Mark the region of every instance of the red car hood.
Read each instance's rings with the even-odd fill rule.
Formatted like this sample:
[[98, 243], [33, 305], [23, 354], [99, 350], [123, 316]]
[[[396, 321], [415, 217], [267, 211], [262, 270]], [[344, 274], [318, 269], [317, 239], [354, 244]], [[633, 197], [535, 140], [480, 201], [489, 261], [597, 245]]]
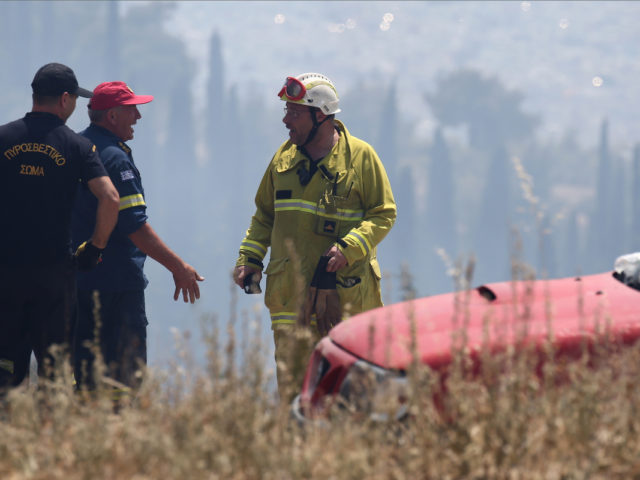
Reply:
[[546, 342], [551, 331], [556, 346], [559, 350], [572, 348], [606, 329], [618, 339], [627, 342], [635, 341], [640, 335], [640, 292], [616, 280], [610, 272], [596, 275], [550, 280], [508, 282], [489, 284], [472, 290], [423, 298], [379, 308], [353, 316], [330, 331], [329, 336], [334, 343], [358, 357], [385, 368], [404, 369], [410, 365], [414, 350], [421, 362], [436, 368], [451, 362], [452, 345], [461, 345], [463, 341], [460, 332], [465, 332], [464, 344], [469, 352], [476, 352], [488, 345], [493, 352], [521, 340], [539, 346]]

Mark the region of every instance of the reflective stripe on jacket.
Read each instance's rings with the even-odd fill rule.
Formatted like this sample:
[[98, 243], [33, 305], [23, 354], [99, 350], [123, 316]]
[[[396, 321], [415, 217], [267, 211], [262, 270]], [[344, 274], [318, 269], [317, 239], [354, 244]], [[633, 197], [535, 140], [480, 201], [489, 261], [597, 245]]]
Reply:
[[255, 267], [257, 261], [262, 261], [271, 246], [270, 260], [265, 272], [267, 276], [265, 302], [270, 311], [273, 325], [295, 323], [296, 316], [320, 256], [340, 239], [340, 247], [348, 262], [347, 266], [338, 271], [338, 292], [346, 313], [353, 314], [382, 305], [380, 282], [381, 275], [376, 256], [376, 246], [390, 230], [396, 218], [396, 208], [387, 174], [375, 151], [369, 144], [351, 135], [340, 121], [334, 121], [340, 133], [339, 140], [330, 153], [318, 163], [318, 170], [306, 186], [301, 186], [297, 170], [302, 167], [309, 169], [309, 160], [289, 141], [285, 142], [275, 154], [262, 179], [255, 198], [257, 208], [240, 248], [237, 264]]

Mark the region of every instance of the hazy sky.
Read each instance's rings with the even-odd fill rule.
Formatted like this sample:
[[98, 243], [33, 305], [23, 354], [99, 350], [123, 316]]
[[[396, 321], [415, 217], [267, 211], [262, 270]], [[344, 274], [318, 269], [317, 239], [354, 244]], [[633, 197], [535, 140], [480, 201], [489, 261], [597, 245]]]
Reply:
[[[473, 68], [500, 79], [507, 87], [525, 93], [527, 110], [543, 115], [541, 135], [558, 138], [568, 128], [580, 129], [579, 138], [590, 147], [597, 143], [599, 125], [604, 116], [610, 119], [612, 144], [627, 152], [638, 139], [640, 115], [634, 105], [640, 91], [640, 63], [636, 60], [640, 35], [636, 20], [640, 17], [640, 2], [520, 2], [464, 2], [340, 2], [330, 1], [280, 2], [238, 1], [230, 2], [180, 1], [176, 14], [167, 24], [167, 29], [185, 41], [190, 55], [198, 62], [198, 76], [193, 80], [196, 96], [204, 93], [209, 37], [214, 30], [222, 36], [227, 82], [240, 85], [245, 98], [274, 95], [284, 76], [305, 71], [321, 71], [331, 77], [344, 94], [364, 82], [398, 82], [402, 113], [416, 120], [413, 134], [428, 137], [434, 124], [423, 100], [423, 92], [433, 89], [437, 75], [461, 68]], [[136, 3], [124, 3], [123, 8], [135, 8]]]

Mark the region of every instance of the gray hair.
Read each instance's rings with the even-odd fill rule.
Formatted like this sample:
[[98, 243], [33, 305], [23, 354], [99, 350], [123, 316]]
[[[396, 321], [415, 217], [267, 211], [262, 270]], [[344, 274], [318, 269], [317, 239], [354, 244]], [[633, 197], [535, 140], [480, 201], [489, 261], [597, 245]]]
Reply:
[[92, 123], [100, 123], [104, 118], [106, 114], [107, 110], [94, 110], [90, 108], [88, 108], [88, 114], [89, 118]]

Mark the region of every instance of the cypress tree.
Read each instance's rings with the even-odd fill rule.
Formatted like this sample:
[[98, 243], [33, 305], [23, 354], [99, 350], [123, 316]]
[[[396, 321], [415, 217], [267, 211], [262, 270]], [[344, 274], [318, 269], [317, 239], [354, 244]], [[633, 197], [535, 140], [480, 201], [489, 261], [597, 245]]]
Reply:
[[195, 184], [198, 177], [198, 166], [196, 156], [193, 113], [190, 95], [185, 95], [185, 86], [189, 82], [188, 78], [179, 78], [175, 84], [170, 95], [168, 122], [168, 130], [171, 134], [171, 138], [162, 150], [163, 178], [165, 184], [171, 187], [165, 189], [162, 195], [153, 200], [160, 203], [165, 225], [165, 231], [173, 230], [182, 233], [175, 237], [176, 241], [175, 248], [180, 251], [185, 251], [193, 249], [198, 223], [194, 206], [203, 204], [197, 201], [197, 191]]
[[383, 105], [380, 125], [376, 145], [376, 149], [388, 172], [395, 174], [398, 168], [397, 147], [397, 127], [398, 119], [395, 81], [391, 85], [388, 89]]
[[209, 51], [209, 74], [207, 84], [207, 95], [208, 97], [206, 115], [206, 129], [205, 136], [208, 140], [207, 145], [208, 161], [214, 161], [218, 159], [223, 159], [226, 152], [226, 147], [225, 116], [226, 118], [224, 79], [224, 64], [222, 54], [222, 44], [221, 39], [218, 33], [214, 32], [210, 40]]
[[[391, 235], [380, 245], [381, 257], [384, 263], [383, 267], [395, 273], [400, 274], [402, 262], [415, 266], [415, 258], [418, 247], [415, 241], [416, 235], [415, 220], [416, 222], [415, 201], [412, 170], [411, 166], [400, 166], [398, 160], [397, 143], [398, 118], [395, 81], [387, 90], [382, 106], [380, 121], [376, 137], [375, 146], [377, 152], [386, 169], [393, 191], [398, 211], [398, 215]], [[361, 119], [360, 124], [366, 124]], [[417, 272], [407, 272], [413, 275]]]
[[640, 144], [636, 144], [633, 151], [631, 189], [631, 197], [630, 201], [631, 211], [631, 225], [629, 252], [640, 251]]
[[452, 280], [446, 273], [446, 266], [441, 256], [437, 253], [437, 249], [443, 249], [451, 261], [455, 261], [458, 251], [457, 237], [455, 230], [456, 224], [454, 175], [448, 146], [442, 134], [442, 128], [437, 128], [433, 144], [430, 150], [430, 166], [427, 178], [427, 195], [424, 227], [421, 231], [420, 238], [424, 239], [419, 246], [425, 262], [425, 268], [429, 276], [427, 284], [429, 288], [429, 294], [442, 293], [451, 290], [453, 285]]
[[562, 270], [558, 274], [562, 276], [569, 276], [581, 274], [581, 260], [583, 257], [583, 243], [582, 245], [578, 219], [578, 214], [575, 209], [569, 214], [565, 232], [565, 236], [562, 260]]
[[608, 144], [608, 122], [605, 118], [601, 125], [600, 140], [598, 152], [598, 163], [596, 183], [595, 201], [590, 220], [590, 226], [588, 254], [584, 264], [588, 272], [594, 272], [609, 268], [611, 263], [608, 259], [609, 242], [607, 236], [611, 235], [609, 218], [611, 202], [611, 189], [612, 167]]
[[508, 162], [507, 153], [504, 147], [499, 147], [494, 154], [486, 178], [486, 182], [475, 234], [476, 240], [475, 245], [477, 254], [476, 281], [484, 283], [495, 281], [505, 281], [511, 279], [511, 255], [513, 251], [511, 226], [510, 221], [510, 177], [511, 167]]

